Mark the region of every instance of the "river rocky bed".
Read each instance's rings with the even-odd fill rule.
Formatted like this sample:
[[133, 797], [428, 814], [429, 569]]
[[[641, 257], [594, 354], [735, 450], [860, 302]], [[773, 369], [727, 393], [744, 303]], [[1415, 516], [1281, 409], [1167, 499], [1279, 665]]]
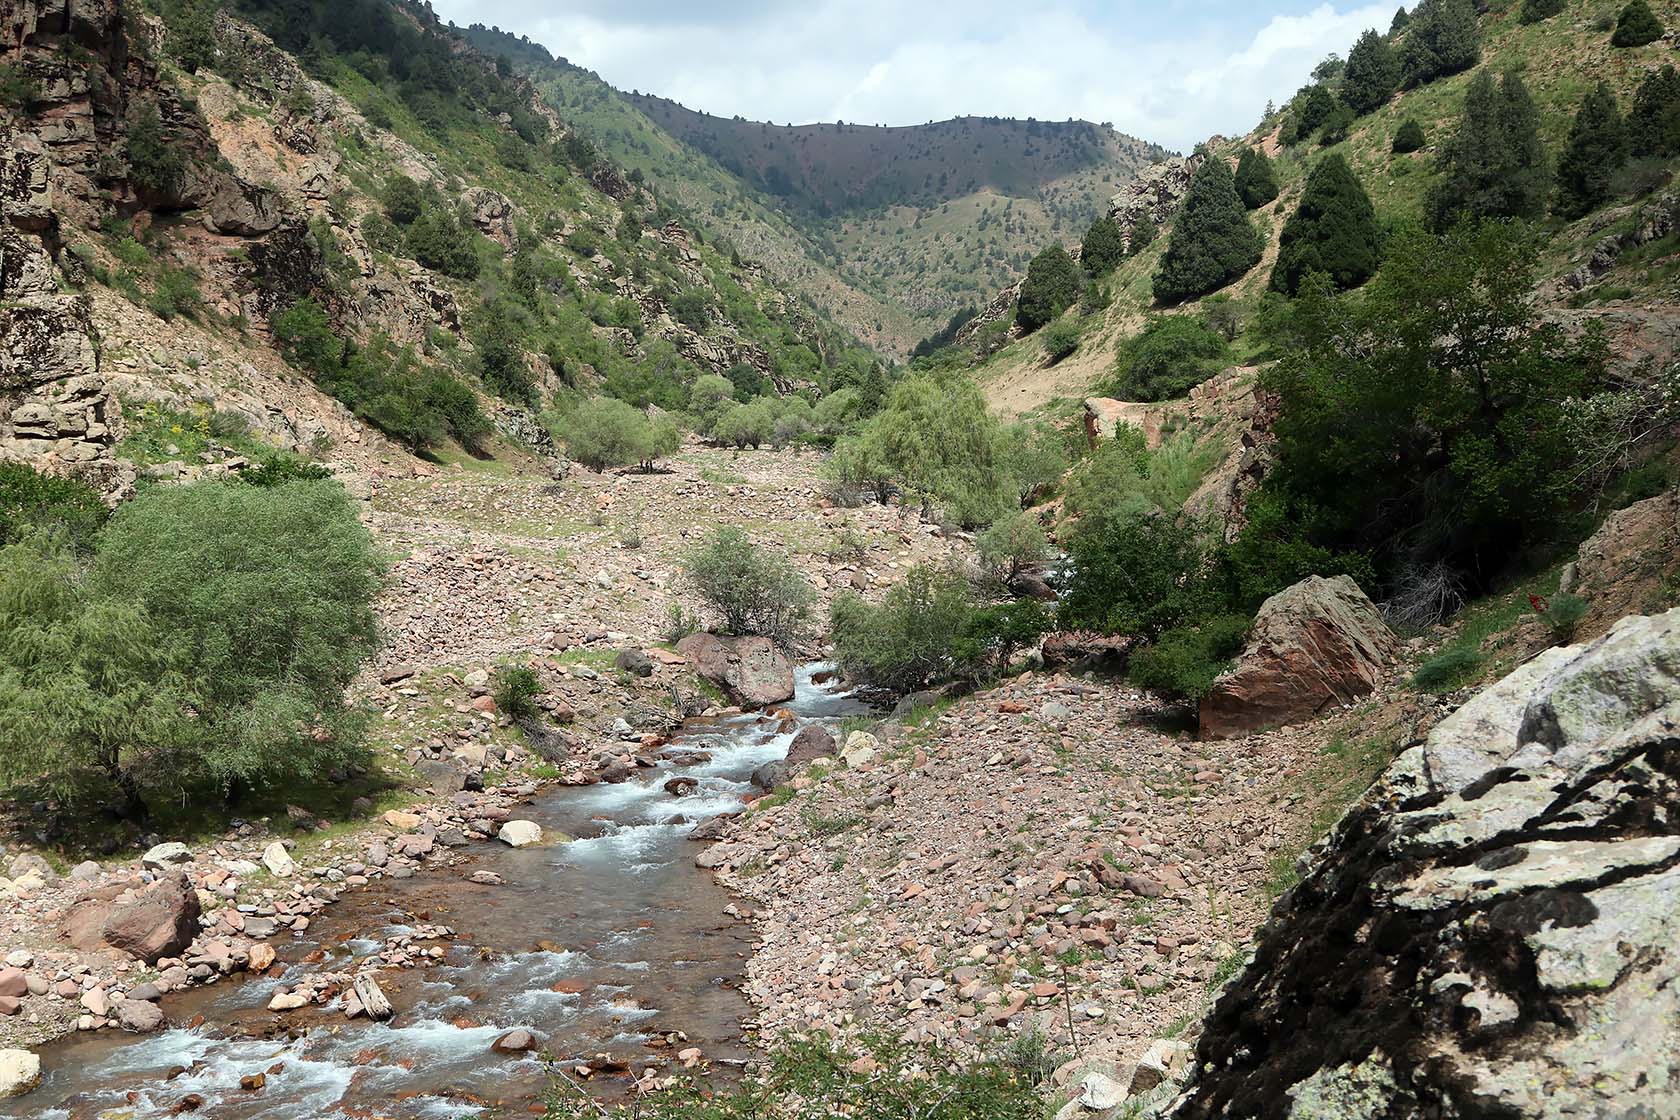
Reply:
[[[690, 721], [663, 752], [661, 763], [617, 784], [547, 787], [516, 815], [543, 828], [544, 842], [524, 848], [477, 844], [442, 873], [375, 881], [319, 914], [303, 935], [277, 941], [273, 967], [164, 997], [168, 1029], [144, 1037], [104, 1031], [73, 1036], [42, 1050], [44, 1084], [27, 1098], [28, 1116], [141, 1120], [193, 1111], [231, 1120], [381, 1116], [404, 1118], [471, 1116], [487, 1107], [528, 1106], [549, 1083], [545, 1054], [604, 1094], [623, 1092], [633, 1078], [669, 1067], [728, 1069], [748, 1054], [741, 1027], [751, 1010], [739, 990], [754, 931], [730, 895], [694, 865], [697, 848], [689, 836], [698, 823], [744, 806], [754, 769], [785, 756], [799, 726], [868, 710], [858, 700], [811, 682], [820, 665], [799, 672], [791, 722], [749, 715]], [[345, 1017], [346, 975], [394, 958], [412, 966], [375, 972], [396, 1013], [386, 1023]], [[290, 1011], [269, 1010], [277, 993], [318, 990], [324, 980], [335, 995]]]

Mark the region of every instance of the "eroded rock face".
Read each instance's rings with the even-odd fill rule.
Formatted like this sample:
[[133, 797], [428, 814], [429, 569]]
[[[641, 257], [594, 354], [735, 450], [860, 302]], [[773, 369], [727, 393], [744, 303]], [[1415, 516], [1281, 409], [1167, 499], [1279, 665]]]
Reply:
[[1375, 606], [1349, 576], [1326, 578], [1313, 576], [1272, 596], [1260, 608], [1247, 646], [1235, 665], [1217, 680], [1199, 710], [1202, 738], [1226, 738], [1309, 719], [1326, 710], [1369, 694], [1383, 677], [1399, 645]]
[[1659, 609], [1673, 602], [1673, 587], [1680, 576], [1680, 490], [1672, 490], [1611, 513], [1597, 531], [1580, 546], [1576, 561], [1568, 568], [1561, 590], [1585, 597], [1591, 610], [1578, 631], [1578, 635], [1598, 635], [1615, 619], [1633, 612]]
[[1400, 757], [1316, 853], [1301, 883], [1281, 901], [1259, 936], [1255, 959], [1210, 1013], [1196, 1056], [1200, 1072], [1173, 1114], [1178, 1117], [1680, 1116], [1680, 609], [1656, 616], [1629, 616], [1589, 645], [1549, 651], [1463, 707]]
[[[1138, 221], [1147, 213], [1158, 226], [1168, 221], [1187, 191], [1190, 183], [1204, 156], [1200, 152], [1187, 156], [1171, 158], [1145, 168], [1119, 192], [1111, 198], [1109, 215], [1119, 226], [1129, 246], [1131, 235]], [[1208, 143], [1211, 148], [1220, 138], [1214, 137]]]
[[724, 638], [708, 633], [698, 633], [680, 641], [675, 648], [687, 657], [697, 673], [724, 689], [742, 706], [762, 707], [791, 699], [794, 694], [794, 674], [791, 662], [766, 638], [756, 636]]

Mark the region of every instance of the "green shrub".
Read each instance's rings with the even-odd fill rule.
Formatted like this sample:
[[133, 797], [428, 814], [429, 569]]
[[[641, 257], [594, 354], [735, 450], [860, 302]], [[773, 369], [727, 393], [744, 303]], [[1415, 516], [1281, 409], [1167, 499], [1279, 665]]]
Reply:
[[186, 160], [179, 145], [171, 141], [165, 134], [156, 102], [146, 101], [140, 105], [129, 127], [126, 145], [130, 179], [139, 190], [154, 195], [169, 197], [178, 189], [186, 170]]
[[1631, 153], [1638, 156], [1668, 158], [1680, 153], [1680, 72], [1670, 63], [1657, 70], [1648, 71], [1637, 90], [1626, 122]]
[[954, 646], [954, 658], [967, 675], [981, 673], [999, 676], [1007, 674], [1015, 654], [1034, 645], [1046, 633], [1054, 628], [1053, 615], [1040, 603], [1029, 599], [975, 609]]
[[973, 650], [960, 646], [977, 608], [967, 580], [954, 569], [923, 564], [911, 568], [901, 582], [888, 589], [879, 605], [873, 605], [851, 593], [838, 595], [831, 605], [830, 628], [837, 666], [847, 680], [904, 694], [956, 676], [970, 664], [965, 656]]
[[714, 434], [719, 443], [730, 444], [741, 450], [749, 446], [757, 449], [772, 438], [776, 419], [776, 405], [767, 398], [760, 397], [746, 404], [735, 404], [728, 408], [719, 419], [714, 429]]
[[1209, 565], [1202, 527], [1188, 518], [1132, 508], [1105, 519], [1100, 525], [1076, 530], [1069, 543], [1070, 571], [1058, 611], [1058, 623], [1064, 628], [1137, 635], [1147, 639], [1210, 614], [1220, 601], [1209, 581]]
[[1505, 72], [1497, 86], [1486, 68], [1472, 78], [1466, 91], [1463, 112], [1457, 129], [1440, 145], [1438, 165], [1440, 176], [1425, 195], [1426, 222], [1432, 231], [1442, 232], [1460, 220], [1499, 218], [1537, 219], [1543, 214], [1551, 183], [1549, 165], [1539, 131], [1540, 115], [1520, 76], [1513, 70]]
[[334, 482], [298, 482], [265, 489], [230, 481], [151, 489], [119, 509], [102, 532], [87, 572], [36, 540], [8, 547], [0, 571], [0, 642], [0, 764], [12, 780], [45, 780], [68, 793], [98, 798], [93, 781], [117, 790], [135, 812], [157, 791], [178, 795], [313, 779], [361, 757], [362, 714], [345, 705], [345, 689], [372, 651], [377, 631], [371, 603], [382, 582], [382, 566], [345, 490]]
[[1052, 321], [1080, 298], [1083, 280], [1079, 267], [1060, 244], [1048, 247], [1035, 256], [1023, 281], [1017, 304], [1016, 320], [1023, 330], [1029, 333]]
[[1566, 6], [1566, 0], [1523, 0], [1519, 15], [1519, 21], [1526, 25], [1540, 22], [1562, 12]]
[[454, 278], [464, 280], [476, 279], [481, 268], [477, 251], [478, 235], [453, 215], [441, 209], [425, 211], [408, 226], [404, 241], [409, 253], [418, 263]]
[[1413, 118], [1407, 118], [1395, 132], [1392, 140], [1391, 149], [1394, 154], [1405, 154], [1417, 151], [1425, 146], [1427, 139], [1422, 126]]
[[976, 537], [976, 548], [980, 562], [997, 580], [1006, 584], [1048, 559], [1052, 552], [1047, 532], [1038, 517], [1024, 510], [1001, 517]]
[[310, 482], [327, 480], [333, 477], [332, 472], [325, 467], [294, 455], [276, 454], [258, 464], [239, 473], [237, 477], [240, 481], [250, 485], [265, 488], [277, 487], [293, 482]]
[[53, 535], [61, 533], [76, 551], [84, 553], [91, 549], [96, 534], [110, 514], [95, 489], [80, 480], [42, 473], [25, 464], [0, 461], [0, 546], [15, 544], [39, 529]]
[[1611, 198], [1611, 182], [1628, 156], [1627, 132], [1614, 94], [1606, 83], [1601, 83], [1587, 94], [1574, 120], [1557, 168], [1557, 189], [1554, 212], [1572, 220], [1584, 216]]
[[[1052, 491], [1067, 471], [1071, 461], [1070, 436], [1052, 424], [1041, 422], [1016, 422], [1002, 432], [1000, 456], [1010, 481], [1011, 491], [1021, 506], [1026, 506]], [[1075, 437], [1083, 444], [1083, 431]]]
[[569, 456], [595, 472], [615, 467], [638, 465], [648, 468], [658, 459], [674, 452], [680, 445], [680, 432], [669, 415], [656, 420], [625, 402], [611, 397], [595, 397], [582, 402], [552, 425], [554, 432], [564, 445]]
[[1368, 114], [1383, 106], [1395, 92], [1401, 77], [1400, 60], [1387, 39], [1373, 30], [1366, 30], [1359, 38], [1349, 52], [1342, 80], [1341, 95], [1343, 101], [1358, 115]]
[[1154, 642], [1132, 652], [1128, 660], [1128, 677], [1140, 686], [1183, 700], [1196, 701], [1208, 694], [1214, 681], [1242, 650], [1251, 624], [1250, 617], [1243, 615], [1218, 615], [1196, 624], [1165, 630]]
[[1175, 219], [1167, 247], [1153, 280], [1153, 294], [1160, 303], [1170, 305], [1207, 295], [1236, 281], [1261, 260], [1262, 240], [1250, 221], [1231, 174], [1223, 159], [1210, 155], [1198, 167]]
[[1354, 110], [1349, 106], [1339, 102], [1330, 114], [1326, 116], [1321, 126], [1318, 143], [1322, 147], [1328, 147], [1346, 141], [1356, 121]]
[[498, 710], [515, 720], [535, 719], [541, 712], [535, 700], [544, 692], [535, 670], [523, 665], [506, 665], [497, 667], [492, 678], [492, 695]]
[[1480, 57], [1480, 32], [1475, 8], [1471, 0], [1420, 0], [1411, 13], [1402, 45], [1402, 72], [1405, 83], [1410, 86], [1423, 85], [1438, 78], [1458, 73], [1475, 65]]
[[1467, 684], [1477, 676], [1481, 669], [1485, 659], [1479, 652], [1469, 649], [1449, 649], [1422, 664], [1413, 676], [1413, 686], [1422, 691], [1438, 694], [1453, 691]]
[[386, 185], [382, 202], [384, 213], [392, 222], [405, 227], [419, 219], [426, 209], [426, 198], [425, 191], [418, 182], [402, 174], [394, 174]]
[[186, 270], [165, 266], [158, 271], [153, 291], [147, 302], [153, 313], [168, 322], [178, 315], [194, 319], [202, 308], [202, 298], [199, 291], [197, 278]]
[[1152, 214], [1145, 212], [1138, 217], [1134, 223], [1127, 242], [1127, 256], [1134, 256], [1154, 242], [1159, 232], [1159, 226]]
[[670, 303], [671, 316], [678, 322], [703, 335], [710, 326], [711, 318], [710, 306], [705, 293], [697, 289], [687, 289], [673, 297]]
[[1194, 315], [1170, 314], [1152, 317], [1142, 331], [1120, 345], [1118, 360], [1118, 375], [1112, 391], [1124, 400], [1153, 401], [1179, 398], [1219, 370], [1228, 358], [1228, 347], [1224, 338]]
[[1632, 0], [1619, 13], [1611, 40], [1613, 46], [1621, 48], [1639, 47], [1656, 41], [1664, 35], [1664, 28], [1645, 0]]
[[784, 556], [758, 545], [737, 528], [718, 525], [702, 545], [690, 551], [683, 559], [684, 577], [704, 602], [721, 618], [726, 631], [739, 635], [762, 635], [787, 648], [795, 645], [809, 629], [814, 596], [807, 582]]
[[1054, 364], [1068, 357], [1078, 349], [1081, 335], [1080, 326], [1074, 319], [1060, 318], [1046, 326], [1041, 333], [1041, 343], [1049, 363]]
[[1561, 644], [1566, 644], [1572, 640], [1578, 627], [1590, 612], [1590, 602], [1579, 596], [1568, 593], [1561, 593], [1541, 602], [1537, 614], [1551, 631], [1555, 640]]
[[15, 109], [24, 109], [34, 102], [40, 99], [40, 88], [38, 82], [18, 64], [0, 64], [0, 104]]

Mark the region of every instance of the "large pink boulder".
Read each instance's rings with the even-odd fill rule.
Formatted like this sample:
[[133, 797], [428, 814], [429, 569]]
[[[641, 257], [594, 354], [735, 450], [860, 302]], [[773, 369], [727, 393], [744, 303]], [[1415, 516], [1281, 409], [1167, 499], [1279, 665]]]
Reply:
[[1273, 595], [1262, 605], [1242, 655], [1215, 683], [1200, 705], [1200, 731], [1203, 739], [1231, 738], [1259, 730], [1301, 722], [1370, 694], [1384, 676], [1400, 645], [1375, 606], [1349, 576], [1326, 578], [1314, 576]]
[[677, 643], [676, 650], [684, 655], [698, 674], [725, 689], [736, 702], [747, 707], [762, 707], [792, 699], [794, 693], [794, 671], [791, 663], [768, 638], [754, 636], [725, 638], [708, 633], [696, 633]]
[[109, 946], [151, 964], [163, 957], [179, 956], [186, 950], [199, 930], [200, 905], [195, 891], [185, 872], [177, 872], [131, 893], [114, 894], [108, 889], [93, 893], [75, 904], [66, 916], [62, 935], [74, 946], [86, 951]]

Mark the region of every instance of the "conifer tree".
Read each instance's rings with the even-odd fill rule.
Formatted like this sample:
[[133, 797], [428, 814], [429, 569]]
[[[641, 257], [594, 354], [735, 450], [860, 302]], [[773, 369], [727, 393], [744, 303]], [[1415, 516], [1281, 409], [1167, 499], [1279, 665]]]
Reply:
[[1114, 268], [1125, 257], [1125, 245], [1118, 225], [1106, 214], [1094, 220], [1084, 236], [1081, 247], [1080, 263], [1092, 276], [1101, 276]]
[[1671, 157], [1680, 154], [1680, 72], [1672, 65], [1665, 65], [1661, 69], [1648, 72], [1637, 91], [1626, 123], [1630, 152], [1637, 156]]
[[1245, 147], [1239, 158], [1234, 179], [1237, 192], [1247, 208], [1252, 210], [1269, 203], [1277, 197], [1280, 189], [1274, 169], [1268, 157], [1257, 149]]
[[1405, 7], [1401, 6], [1396, 11], [1391, 21], [1389, 32], [1391, 36], [1397, 34], [1407, 27], [1411, 18]]
[[1337, 107], [1333, 94], [1322, 84], [1315, 84], [1305, 88], [1298, 94], [1295, 115], [1298, 139], [1307, 139]]
[[1355, 173], [1340, 153], [1331, 153], [1319, 161], [1310, 174], [1299, 205], [1281, 232], [1278, 257], [1269, 282], [1272, 289], [1294, 295], [1308, 272], [1323, 272], [1341, 289], [1357, 287], [1375, 273], [1379, 262], [1381, 237], [1372, 203]]
[[1627, 144], [1624, 124], [1614, 94], [1602, 81], [1584, 100], [1575, 118], [1557, 170], [1557, 195], [1553, 210], [1561, 216], [1572, 219], [1586, 215], [1609, 198], [1611, 180], [1626, 158]]
[[1225, 161], [1209, 152], [1198, 167], [1173, 226], [1168, 244], [1153, 282], [1155, 298], [1163, 304], [1175, 304], [1216, 291], [1247, 273], [1262, 256], [1262, 239], [1250, 222]]
[[1039, 253], [1030, 264], [1018, 298], [1016, 320], [1025, 331], [1030, 332], [1051, 321], [1079, 299], [1082, 287], [1082, 278], [1078, 265], [1061, 245], [1053, 244]]
[[1625, 48], [1642, 46], [1660, 39], [1664, 32], [1663, 26], [1652, 11], [1646, 0], [1632, 0], [1620, 12], [1611, 41], [1613, 46]]
[[1420, 150], [1426, 144], [1426, 136], [1420, 124], [1413, 118], [1407, 118], [1395, 132], [1392, 142], [1392, 151], [1397, 154], [1404, 154]]
[[1468, 69], [1480, 58], [1480, 33], [1475, 10], [1470, 0], [1421, 0], [1414, 11], [1406, 33], [1402, 56], [1402, 71], [1406, 84], [1416, 86]]
[[1135, 221], [1127, 243], [1127, 256], [1135, 256], [1155, 240], [1159, 231], [1158, 224], [1151, 213], [1145, 211]]
[[1519, 15], [1519, 21], [1525, 25], [1540, 22], [1563, 11], [1566, 5], [1566, 0], [1524, 0]]
[[1322, 123], [1319, 138], [1319, 145], [1325, 147], [1340, 143], [1347, 139], [1357, 120], [1353, 109], [1344, 103], [1338, 102], [1335, 107]]
[[1533, 220], [1544, 212], [1551, 179], [1539, 133], [1539, 114], [1518, 74], [1508, 70], [1497, 87], [1486, 71], [1474, 76], [1467, 91], [1464, 113], [1456, 133], [1442, 144], [1438, 167], [1443, 175], [1426, 198], [1426, 222], [1434, 232], [1445, 231], [1461, 217], [1480, 218], [1514, 217]]
[[1358, 39], [1347, 58], [1340, 92], [1343, 101], [1358, 115], [1370, 113], [1385, 104], [1397, 88], [1400, 77], [1400, 64], [1395, 52], [1386, 39], [1374, 30], [1367, 30]]

